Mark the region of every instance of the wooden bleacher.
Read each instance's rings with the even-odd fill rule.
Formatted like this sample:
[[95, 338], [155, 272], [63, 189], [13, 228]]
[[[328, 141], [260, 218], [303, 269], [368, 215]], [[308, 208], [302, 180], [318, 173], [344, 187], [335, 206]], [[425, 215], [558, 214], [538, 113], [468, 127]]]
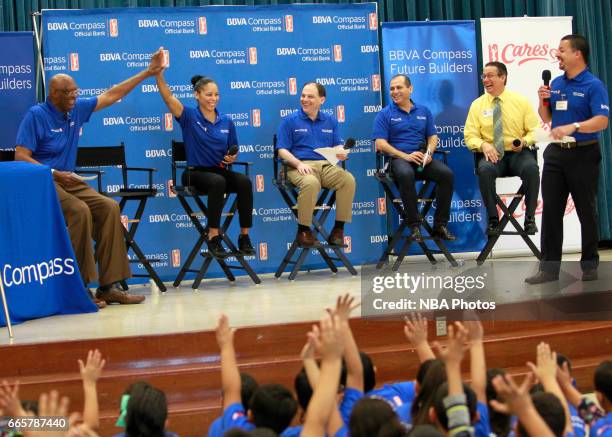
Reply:
[[[144, 380], [165, 391], [169, 404], [171, 430], [183, 437], [204, 436], [211, 421], [220, 414], [221, 398], [219, 360], [214, 331], [177, 334], [7, 346], [0, 346], [0, 379], [21, 380], [21, 399], [36, 399], [40, 392], [55, 389], [71, 398], [71, 410], [81, 410], [83, 399], [77, 359], [85, 359], [88, 349], [99, 348], [107, 360], [107, 366], [98, 385], [101, 414], [101, 435], [113, 435], [122, 431], [114, 426], [122, 392], [132, 382]], [[579, 390], [592, 391], [592, 373], [597, 364], [612, 355], [612, 321], [592, 322], [484, 322], [487, 367], [503, 367], [516, 374], [526, 372], [525, 361], [535, 360], [535, 348], [540, 341], [546, 341], [556, 350], [568, 356], [572, 361]], [[235, 337], [236, 349], [241, 370], [251, 373], [260, 383], [278, 382], [293, 388], [293, 378], [301, 366], [299, 355], [311, 322], [238, 329]], [[351, 324], [360, 348], [371, 355], [377, 368], [378, 383], [414, 378], [418, 362], [403, 334], [401, 322], [352, 319]], [[430, 340], [436, 339], [431, 325]]]

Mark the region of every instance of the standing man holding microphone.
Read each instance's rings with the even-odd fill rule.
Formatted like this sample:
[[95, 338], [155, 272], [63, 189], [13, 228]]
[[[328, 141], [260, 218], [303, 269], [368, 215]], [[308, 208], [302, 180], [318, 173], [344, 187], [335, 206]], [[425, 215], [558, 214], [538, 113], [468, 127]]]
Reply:
[[559, 68], [566, 73], [553, 80], [550, 87], [541, 86], [538, 91], [539, 102], [538, 113], [545, 122], [552, 122], [551, 136], [557, 140], [572, 136], [571, 140], [549, 144], [545, 151], [542, 181], [543, 211], [541, 241], [542, 260], [537, 274], [524, 280], [528, 283], [535, 284], [558, 280], [562, 251], [564, 213], [569, 193], [572, 196], [581, 225], [582, 245], [581, 267], [583, 271], [582, 281], [596, 280], [599, 257], [597, 248], [599, 239], [596, 201], [601, 157], [598, 133], [608, 127], [609, 113], [609, 100], [606, 86], [588, 70], [589, 44], [583, 36], [573, 34], [562, 37], [558, 51]]

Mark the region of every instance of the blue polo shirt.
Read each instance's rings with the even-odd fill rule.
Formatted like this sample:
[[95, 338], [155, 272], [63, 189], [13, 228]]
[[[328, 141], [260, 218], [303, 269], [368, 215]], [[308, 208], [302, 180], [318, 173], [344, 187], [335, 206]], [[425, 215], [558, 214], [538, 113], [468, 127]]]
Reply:
[[[609, 100], [606, 86], [595, 76], [587, 69], [586, 69], [572, 79], [568, 79], [565, 74], [554, 79], [551, 84], [551, 95], [550, 99], [552, 115], [552, 128], [563, 125], [585, 121], [599, 114], [609, 118]], [[572, 136], [578, 141], [594, 140], [599, 138], [600, 132], [590, 133], [583, 133], [575, 132]], [[567, 100], [567, 110], [558, 110], [557, 102]]]
[[214, 124], [205, 118], [198, 107], [190, 107], [184, 106], [183, 112], [177, 120], [182, 128], [183, 140], [185, 144], [187, 163], [190, 166], [205, 167], [219, 167], [229, 148], [234, 145], [238, 145], [235, 126], [232, 120], [228, 116], [217, 114]]
[[88, 121], [97, 104], [97, 97], [90, 98], [78, 98], [73, 109], [67, 113], [60, 112], [48, 99], [43, 103], [34, 106], [29, 109], [21, 123], [17, 132], [16, 145], [24, 147], [32, 151], [32, 158], [54, 169], [64, 171], [73, 171], [75, 167], [79, 136], [81, 126]]
[[415, 381], [408, 381], [406, 382], [401, 382], [390, 384], [385, 384], [381, 388], [370, 391], [366, 396], [379, 396], [394, 404], [396, 408], [406, 404], [411, 405], [416, 396], [415, 387]]
[[277, 143], [277, 149], [288, 149], [298, 160], [325, 160], [323, 156], [315, 152], [314, 149], [324, 147], [332, 147], [343, 144], [343, 141], [339, 135], [337, 120], [333, 117], [319, 111], [317, 117], [314, 121], [310, 119], [302, 109], [283, 118], [278, 130]]
[[593, 424], [591, 426], [590, 430], [589, 437], [612, 437], [612, 411], [604, 417], [600, 419]]
[[429, 137], [436, 134], [436, 131], [432, 115], [428, 108], [419, 104], [414, 103], [409, 113], [405, 111], [392, 102], [377, 114], [374, 124], [372, 136], [373, 140], [380, 139], [384, 139], [395, 148], [405, 153], [411, 153], [420, 149], [420, 145], [426, 143]]
[[[255, 429], [255, 425], [249, 421], [244, 406], [240, 403], [235, 403], [230, 405], [223, 411], [223, 415], [219, 418], [215, 420], [209, 429], [208, 437], [222, 437], [224, 433], [234, 428], [238, 428], [247, 431]], [[280, 434], [280, 437], [298, 437], [301, 432], [302, 426], [289, 427], [287, 428]]]

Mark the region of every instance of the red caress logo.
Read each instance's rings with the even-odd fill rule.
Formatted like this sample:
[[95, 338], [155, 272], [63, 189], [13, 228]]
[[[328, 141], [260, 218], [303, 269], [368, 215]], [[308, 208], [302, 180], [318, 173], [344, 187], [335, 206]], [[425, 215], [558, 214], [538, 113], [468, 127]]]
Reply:
[[112, 37], [117, 37], [119, 33], [118, 26], [118, 20], [113, 18], [114, 19], [109, 19], [109, 35]]
[[291, 15], [286, 15], [285, 18], [285, 31], [288, 32], [293, 32], [294, 29], [293, 24], [293, 16]]
[[207, 22], [206, 17], [199, 17], [198, 22], [198, 31], [200, 35], [206, 35], [207, 33]]
[[164, 116], [164, 127], [166, 131], [172, 131], [173, 129], [173, 117], [171, 113], [165, 113]]
[[338, 105], [336, 108], [336, 117], [338, 122], [345, 122], [345, 110], [344, 105]]
[[288, 83], [289, 81], [289, 94], [292, 95], [296, 95], [297, 93], [297, 81], [295, 77], [290, 77]]
[[334, 58], [334, 62], [342, 62], [342, 46], [340, 45], [334, 45], [333, 48]]
[[172, 198], [176, 197], [176, 195], [172, 188], [173, 188], [174, 184], [172, 179], [168, 180], [166, 186], [167, 184], [168, 197]]
[[259, 174], [257, 175], [256, 176], [256, 191], [259, 192], [264, 192], [264, 176], [260, 174]]
[[260, 127], [261, 125], [261, 114], [260, 109], [253, 109], [251, 112], [251, 125], [254, 127]]
[[371, 76], [372, 91], [380, 91], [381, 83], [380, 79], [380, 75], [376, 74]]
[[79, 71], [79, 54], [77, 53], [70, 53], [69, 57], [70, 61], [70, 70], [73, 71]]
[[381, 215], [385, 215], [386, 213], [386, 199], [383, 197], [377, 199], [378, 209], [378, 214]]
[[181, 262], [181, 256], [180, 249], [173, 249], [171, 253], [172, 262], [172, 266], [175, 267], [179, 267]]
[[511, 64], [518, 61], [518, 66], [530, 61], [542, 61], [557, 62], [556, 53], [557, 55], [557, 49], [549, 46], [548, 44], [537, 44], [519, 43], [515, 44], [511, 43], [501, 47], [495, 43], [487, 45], [488, 50], [489, 62], [502, 62], [506, 64]]
[[257, 64], [257, 48], [255, 47], [250, 47], [248, 51], [249, 51], [249, 63], [253, 65]]
[[376, 30], [378, 27], [378, 23], [377, 14], [375, 13], [370, 13], [369, 16], [369, 29], [372, 30]]
[[267, 243], [260, 243], [259, 246], [259, 259], [263, 261], [268, 259], [268, 248]]

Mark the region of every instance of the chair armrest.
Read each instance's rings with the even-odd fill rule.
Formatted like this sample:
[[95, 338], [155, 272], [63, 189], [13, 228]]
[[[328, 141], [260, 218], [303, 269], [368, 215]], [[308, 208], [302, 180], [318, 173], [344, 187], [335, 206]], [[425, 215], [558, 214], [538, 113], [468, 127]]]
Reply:
[[105, 172], [102, 170], [90, 170], [78, 169], [79, 168], [75, 169], [75, 173], [80, 174], [85, 174], [96, 175], [97, 177], [98, 192], [102, 194], [102, 176]]
[[[152, 174], [153, 172], [157, 172], [157, 169], [153, 168], [128, 167], [125, 167], [126, 172], [132, 171], [147, 172], [148, 172], [148, 180], [149, 190], [153, 190], [153, 183]], [[127, 176], [126, 174], [126, 178], [127, 180]]]
[[131, 171], [145, 171], [156, 172], [159, 171], [155, 168], [148, 168], [130, 167], [125, 167], [126, 170]]
[[253, 162], [246, 162], [240, 161], [236, 161], [229, 165], [228, 164], [228, 169], [231, 169], [233, 165], [238, 165], [243, 166], [245, 170], [245, 174], [248, 176], [249, 174], [250, 166], [254, 164]]

